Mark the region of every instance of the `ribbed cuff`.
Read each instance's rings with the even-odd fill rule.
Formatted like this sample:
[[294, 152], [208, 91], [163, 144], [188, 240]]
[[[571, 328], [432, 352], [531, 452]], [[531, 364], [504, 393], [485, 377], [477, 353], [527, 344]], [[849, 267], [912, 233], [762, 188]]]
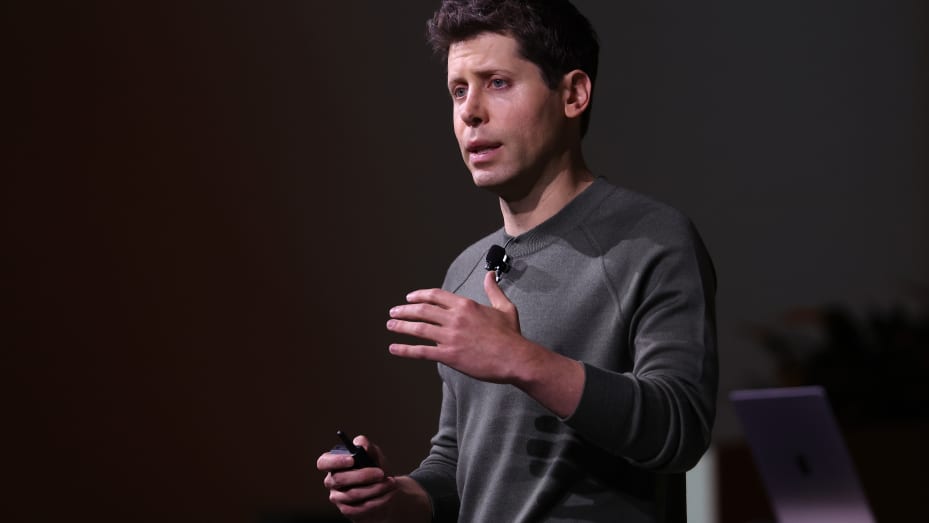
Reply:
[[437, 523], [453, 523], [457, 522], [459, 511], [460, 501], [454, 481], [451, 486], [445, 476], [424, 471], [419, 469], [408, 476], [417, 481], [429, 496], [432, 507], [432, 522]]

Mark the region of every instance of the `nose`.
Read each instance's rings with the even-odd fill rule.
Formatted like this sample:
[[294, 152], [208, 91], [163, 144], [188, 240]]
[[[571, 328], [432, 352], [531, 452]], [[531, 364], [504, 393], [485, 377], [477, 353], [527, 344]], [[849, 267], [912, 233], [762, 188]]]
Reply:
[[459, 109], [459, 116], [466, 125], [470, 127], [475, 127], [486, 121], [486, 116], [484, 108], [481, 102], [480, 95], [477, 90], [472, 89], [469, 92], [466, 99], [461, 105]]

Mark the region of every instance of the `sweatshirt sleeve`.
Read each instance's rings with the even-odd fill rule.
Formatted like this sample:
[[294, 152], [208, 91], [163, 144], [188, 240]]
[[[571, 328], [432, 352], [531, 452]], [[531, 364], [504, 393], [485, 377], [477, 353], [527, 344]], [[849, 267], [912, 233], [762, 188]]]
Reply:
[[575, 412], [564, 421], [587, 440], [644, 468], [665, 472], [680, 472], [693, 467], [708, 447], [714, 418], [718, 377], [717, 362], [714, 301], [716, 282], [713, 266], [697, 233], [687, 221], [683, 241], [661, 242], [649, 246], [620, 261], [626, 263], [635, 260], [639, 284], [615, 289], [617, 300], [623, 304], [622, 321], [628, 322], [628, 340], [617, 340], [617, 346], [627, 345], [632, 352], [632, 370], [625, 372], [604, 369], [585, 363], [585, 383], [580, 402]]
[[453, 522], [457, 521], [459, 510], [459, 500], [456, 479], [458, 452], [456, 423], [457, 415], [454, 397], [448, 386], [443, 381], [443, 395], [438, 430], [431, 442], [431, 451], [418, 468], [408, 475], [420, 484], [430, 497], [433, 513], [432, 521], [438, 523]]

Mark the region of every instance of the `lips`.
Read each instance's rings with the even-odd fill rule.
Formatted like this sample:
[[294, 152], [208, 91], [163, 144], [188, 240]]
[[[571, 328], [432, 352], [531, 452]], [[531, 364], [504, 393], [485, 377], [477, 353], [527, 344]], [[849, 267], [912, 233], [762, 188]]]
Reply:
[[480, 140], [467, 143], [466, 150], [469, 153], [480, 153], [491, 149], [495, 149], [501, 146], [500, 142], [495, 142]]
[[468, 143], [465, 149], [472, 164], [473, 163], [491, 160], [502, 145], [500, 142], [495, 142], [483, 140], [475, 140]]

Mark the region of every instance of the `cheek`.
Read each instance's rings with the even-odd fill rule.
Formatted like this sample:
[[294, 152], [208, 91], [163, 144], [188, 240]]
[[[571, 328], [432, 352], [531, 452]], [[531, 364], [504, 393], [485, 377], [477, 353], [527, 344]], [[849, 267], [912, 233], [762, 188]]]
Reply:
[[508, 109], [498, 112], [498, 121], [506, 128], [511, 137], [523, 142], [532, 137], [541, 120], [539, 114], [533, 110], [526, 108], [506, 108]]
[[550, 123], [541, 113], [535, 112], [516, 115], [511, 121], [511, 133], [518, 141], [521, 147], [525, 150], [533, 150], [538, 149], [547, 138], [546, 137], [550, 130]]
[[529, 128], [528, 131], [534, 138], [536, 142], [546, 142], [552, 140], [565, 125], [558, 107], [547, 104], [542, 104], [527, 118], [526, 122]]
[[460, 145], [464, 146], [463, 137], [465, 126], [460, 120], [457, 115], [453, 115], [453, 132], [456, 138]]

